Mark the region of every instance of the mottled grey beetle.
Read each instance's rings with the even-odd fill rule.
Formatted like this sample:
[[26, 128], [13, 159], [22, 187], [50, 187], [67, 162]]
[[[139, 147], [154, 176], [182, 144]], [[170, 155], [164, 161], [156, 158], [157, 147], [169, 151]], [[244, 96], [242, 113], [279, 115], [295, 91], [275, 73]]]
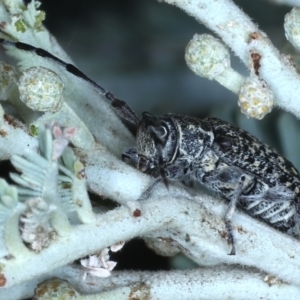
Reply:
[[[116, 98], [110, 93], [89, 78], [74, 66], [66, 63], [44, 50], [19, 42], [14, 43], [0, 38], [0, 43], [6, 46], [12, 46], [21, 50], [34, 52], [38, 55], [62, 65], [67, 71], [87, 81], [107, 98], [119, 116], [136, 127], [136, 147], [129, 149], [123, 153], [123, 158], [128, 158], [136, 162], [138, 169], [145, 173], [151, 174], [164, 182], [168, 187], [168, 180], [181, 180], [184, 176], [188, 176], [193, 180], [198, 181], [211, 190], [217, 192], [230, 202], [224, 218], [227, 231], [227, 239], [232, 246], [231, 255], [235, 255], [235, 246], [231, 221], [237, 203], [250, 215], [260, 219], [283, 232], [296, 236], [300, 236], [299, 223], [299, 196], [300, 178], [299, 173], [290, 162], [273, 149], [245, 131], [216, 118], [199, 119], [182, 115], [166, 114], [160, 117], [147, 113], [143, 113], [140, 119], [125, 102]], [[147, 191], [151, 191], [152, 185]]]
[[188, 175], [192, 179], [201, 183], [211, 190], [217, 192], [230, 202], [224, 219], [227, 231], [227, 239], [232, 246], [231, 255], [235, 255], [235, 246], [231, 221], [234, 210], [237, 203], [252, 216], [261, 219], [275, 228], [295, 236], [299, 236], [299, 217], [298, 213], [299, 205], [298, 201], [299, 197], [300, 177], [298, 172], [290, 162], [273, 149], [245, 131], [216, 118], [207, 118], [203, 120], [186, 116], [169, 114], [157, 117], [148, 113], [143, 113], [142, 118], [138, 125], [136, 141], [138, 147], [130, 149], [122, 155], [137, 161], [138, 170], [161, 177], [167, 186], [167, 180], [179, 180]]

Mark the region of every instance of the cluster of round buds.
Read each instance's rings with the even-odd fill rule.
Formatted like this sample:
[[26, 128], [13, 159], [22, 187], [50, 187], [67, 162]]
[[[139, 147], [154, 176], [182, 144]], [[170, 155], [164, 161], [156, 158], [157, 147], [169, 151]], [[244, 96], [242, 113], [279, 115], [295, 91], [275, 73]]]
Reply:
[[21, 214], [19, 223], [22, 240], [27, 244], [29, 248], [37, 252], [38, 252], [47, 247], [48, 247], [51, 241], [56, 238], [56, 233], [51, 226], [51, 216], [56, 209], [56, 206], [53, 204], [47, 204], [45, 200], [39, 197], [35, 198], [31, 198], [25, 202], [26, 207], [25, 211]]
[[241, 108], [242, 113], [244, 113], [248, 118], [250, 117], [258, 119], [262, 119], [265, 115], [271, 111], [274, 106], [274, 95], [272, 92], [264, 82], [260, 80], [255, 76], [251, 76], [246, 80], [239, 93], [239, 97], [238, 104]]
[[[265, 83], [256, 76], [258, 74], [253, 74], [247, 79], [232, 69], [230, 65], [230, 55], [228, 50], [221, 41], [208, 34], [197, 35], [197, 33], [189, 43], [186, 49], [185, 58], [188, 66], [193, 72], [200, 76], [215, 80], [239, 96], [239, 100], [238, 104], [241, 108], [241, 110], [248, 118], [250, 117], [258, 119], [262, 119], [265, 115], [271, 111], [274, 105], [274, 96], [272, 92]], [[257, 66], [258, 65], [253, 65], [254, 71]], [[260, 57], [257, 57], [258, 63]], [[252, 63], [254, 58], [252, 57]]]
[[24, 71], [20, 77], [18, 85], [19, 86], [20, 98], [23, 103], [31, 109], [37, 111], [49, 111], [53, 112], [57, 111], [61, 108], [63, 100], [63, 94], [64, 84], [58, 75], [52, 71], [46, 68], [42, 67], [34, 67]]
[[289, 42], [299, 51], [300, 49], [300, 7], [294, 7], [290, 13], [286, 14], [284, 22], [285, 35]]

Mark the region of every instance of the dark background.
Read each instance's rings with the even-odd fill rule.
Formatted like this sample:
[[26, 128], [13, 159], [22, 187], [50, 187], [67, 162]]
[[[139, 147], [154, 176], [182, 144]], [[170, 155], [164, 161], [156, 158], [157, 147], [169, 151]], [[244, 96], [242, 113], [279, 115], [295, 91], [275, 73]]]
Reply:
[[[129, 102], [138, 113], [147, 110], [154, 112], [175, 112], [179, 113], [207, 115], [213, 105], [224, 106], [235, 105], [238, 97], [217, 83], [195, 76], [187, 67], [184, 60], [184, 50], [189, 41], [195, 33], [207, 32], [206, 28], [180, 10], [176, 7], [153, 0], [132, 0], [120, 1], [116, 0], [92, 1], [42, 0], [42, 7], [46, 12], [47, 16], [45, 24], [80, 68], [94, 79], [121, 98]], [[266, 0], [237, 0], [236, 2], [261, 28], [269, 34], [276, 45], [281, 46], [285, 41], [282, 24], [284, 16], [291, 8], [272, 4]], [[239, 61], [233, 56], [233, 66], [245, 74], [248, 73]]]

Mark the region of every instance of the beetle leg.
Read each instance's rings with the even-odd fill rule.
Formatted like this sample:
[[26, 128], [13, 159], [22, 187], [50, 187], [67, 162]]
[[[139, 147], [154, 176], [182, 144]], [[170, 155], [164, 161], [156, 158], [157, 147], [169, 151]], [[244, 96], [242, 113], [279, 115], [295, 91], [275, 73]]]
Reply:
[[138, 201], [145, 200], [146, 200], [150, 197], [151, 193], [157, 184], [162, 181], [162, 177], [157, 177], [159, 178], [156, 178], [152, 184], [144, 191], [138, 199]]
[[228, 243], [232, 246], [231, 253], [230, 251], [229, 255], [235, 255], [236, 253], [235, 247], [235, 243], [232, 225], [232, 217], [234, 213], [235, 209], [241, 193], [243, 189], [243, 184], [245, 179], [245, 175], [241, 175], [240, 180], [239, 178], [238, 186], [232, 198], [231, 199], [225, 214], [224, 219], [226, 229], [227, 233], [227, 239]]

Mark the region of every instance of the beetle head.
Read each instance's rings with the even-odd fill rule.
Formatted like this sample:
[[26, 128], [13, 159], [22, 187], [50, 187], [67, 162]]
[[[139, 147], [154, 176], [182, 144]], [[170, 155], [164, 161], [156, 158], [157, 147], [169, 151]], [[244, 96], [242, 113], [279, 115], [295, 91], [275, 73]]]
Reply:
[[166, 115], [159, 117], [146, 113], [142, 113], [142, 119], [138, 127], [137, 136], [138, 169], [143, 172], [155, 175], [161, 175], [166, 185], [167, 185], [166, 175], [164, 169], [166, 165], [173, 163], [178, 149], [178, 133], [170, 115]]

